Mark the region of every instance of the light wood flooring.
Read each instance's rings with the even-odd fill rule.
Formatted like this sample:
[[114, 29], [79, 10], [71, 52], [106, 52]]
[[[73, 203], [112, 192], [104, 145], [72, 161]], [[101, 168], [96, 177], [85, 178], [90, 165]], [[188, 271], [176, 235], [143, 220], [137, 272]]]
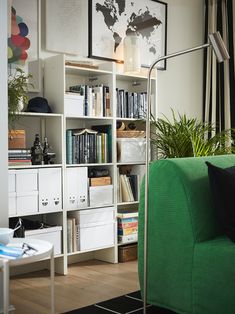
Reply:
[[[55, 282], [55, 301], [56, 313], [61, 313], [92, 304], [135, 291], [139, 289], [137, 267], [137, 261], [131, 262], [115, 264], [106, 263], [96, 260], [69, 265], [68, 275], [64, 276], [60, 275], [56, 275]], [[10, 293], [11, 303], [15, 308], [15, 314], [45, 314], [50, 313], [50, 284], [48, 271], [42, 271], [18, 276], [11, 279], [10, 284]]]

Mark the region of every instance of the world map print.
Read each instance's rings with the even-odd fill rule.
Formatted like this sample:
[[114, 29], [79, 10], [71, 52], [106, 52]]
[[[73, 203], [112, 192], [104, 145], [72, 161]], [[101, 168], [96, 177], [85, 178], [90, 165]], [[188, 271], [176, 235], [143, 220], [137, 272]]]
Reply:
[[142, 63], [150, 64], [152, 60], [164, 54], [164, 46], [163, 42], [165, 35], [165, 6], [156, 1], [137, 0], [133, 1], [127, 0], [107, 0], [101, 1], [95, 0], [93, 6], [93, 15], [97, 20], [93, 22], [92, 32], [97, 34], [93, 34], [94, 50], [103, 54], [105, 57], [113, 59], [122, 60], [123, 54], [123, 41], [126, 35], [135, 35], [139, 36], [141, 44]]

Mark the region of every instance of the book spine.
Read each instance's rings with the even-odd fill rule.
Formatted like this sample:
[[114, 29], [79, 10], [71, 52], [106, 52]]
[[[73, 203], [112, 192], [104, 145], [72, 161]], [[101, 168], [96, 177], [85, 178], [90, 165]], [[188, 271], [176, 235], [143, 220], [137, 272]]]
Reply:
[[66, 130], [66, 163], [68, 164], [72, 164], [72, 130]]
[[118, 235], [129, 235], [134, 234], [138, 232], [138, 227], [131, 227], [127, 228], [124, 228], [126, 229], [120, 228], [118, 230]]
[[118, 222], [118, 228], [120, 229], [131, 228], [138, 227], [138, 221], [123, 222], [119, 222], [119, 219]]

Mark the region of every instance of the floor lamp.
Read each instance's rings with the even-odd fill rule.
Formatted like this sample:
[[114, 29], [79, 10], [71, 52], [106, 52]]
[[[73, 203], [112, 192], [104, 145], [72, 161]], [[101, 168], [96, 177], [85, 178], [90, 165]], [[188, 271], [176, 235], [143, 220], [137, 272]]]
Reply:
[[[145, 182], [145, 199], [144, 212], [145, 210], [144, 219], [144, 274], [143, 287], [144, 291], [143, 296], [143, 302], [144, 314], [146, 313], [147, 297], [147, 265], [148, 259], [147, 261], [148, 255], [147, 257], [148, 249], [148, 204], [149, 182], [149, 157], [150, 151], [149, 153], [150, 147], [150, 121], [151, 99], [151, 75], [152, 71], [159, 62], [168, 59], [172, 58], [206, 48], [212, 47], [219, 63], [229, 59], [229, 55], [219, 32], [214, 33], [209, 35], [208, 38], [209, 39], [208, 43], [195, 47], [184, 50], [161, 57], [153, 62], [150, 67], [148, 71], [147, 92], [147, 100], [146, 123], [146, 157], [145, 161], [146, 165]], [[157, 113], [157, 107], [156, 110]]]

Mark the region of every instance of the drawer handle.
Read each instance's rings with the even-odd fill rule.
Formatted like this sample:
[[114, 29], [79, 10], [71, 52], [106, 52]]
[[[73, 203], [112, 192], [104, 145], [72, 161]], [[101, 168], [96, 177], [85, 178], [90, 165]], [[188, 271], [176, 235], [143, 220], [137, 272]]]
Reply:
[[42, 205], [45, 206], [49, 205], [48, 204], [48, 201], [42, 201]]

